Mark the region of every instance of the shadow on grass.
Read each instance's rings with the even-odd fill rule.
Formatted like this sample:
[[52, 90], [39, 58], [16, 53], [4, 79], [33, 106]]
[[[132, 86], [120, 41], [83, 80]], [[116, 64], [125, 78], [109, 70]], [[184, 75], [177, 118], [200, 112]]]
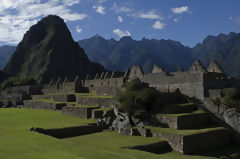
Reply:
[[238, 144], [233, 144], [229, 145], [217, 148], [214, 150], [212, 149], [208, 151], [200, 152], [196, 154], [193, 155], [196, 155], [205, 156], [221, 158], [222, 159], [240, 159], [240, 145]]
[[32, 128], [29, 130], [33, 131], [47, 135], [60, 139], [73, 137], [85, 135], [91, 134], [104, 131], [102, 130], [104, 129], [100, 127], [95, 124], [88, 124], [90, 125], [78, 126], [72, 127], [58, 128], [50, 129], [36, 128]]
[[161, 142], [159, 142], [147, 145], [141, 145], [129, 147], [124, 147], [122, 148], [132, 149], [144, 151], [156, 154], [162, 154], [167, 153], [172, 151], [172, 149], [169, 144], [165, 141]]

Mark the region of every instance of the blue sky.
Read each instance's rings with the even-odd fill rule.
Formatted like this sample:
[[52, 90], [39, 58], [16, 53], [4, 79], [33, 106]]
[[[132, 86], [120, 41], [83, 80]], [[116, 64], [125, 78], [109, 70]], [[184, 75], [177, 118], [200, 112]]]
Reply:
[[0, 0], [0, 45], [8, 44], [15, 45], [20, 42], [24, 34], [29, 28], [32, 25], [45, 16], [52, 14], [58, 15], [65, 20], [73, 36], [76, 41], [83, 39], [89, 38], [97, 34], [107, 39], [113, 38], [117, 40], [123, 36], [132, 36], [133, 39], [140, 40], [144, 37], [151, 39], [169, 39], [179, 41], [183, 44], [191, 47], [200, 42], [208, 35], [218, 35], [219, 33], [240, 32], [240, 0], [49, 0]]

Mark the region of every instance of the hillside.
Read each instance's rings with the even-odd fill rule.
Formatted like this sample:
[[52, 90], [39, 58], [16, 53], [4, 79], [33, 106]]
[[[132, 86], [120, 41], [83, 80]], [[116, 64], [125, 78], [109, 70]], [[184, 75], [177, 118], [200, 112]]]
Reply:
[[10, 76], [4, 72], [0, 70], [0, 83], [4, 80]]
[[0, 69], [1, 69], [5, 66], [11, 55], [16, 49], [16, 48], [17, 47], [13, 46], [3, 45], [5, 46], [0, 46]]
[[79, 47], [77, 43], [73, 41], [71, 34], [63, 20], [59, 17], [50, 15], [50, 16], [44, 18], [35, 25], [32, 26], [28, 32], [24, 35], [23, 39], [19, 44], [4, 69], [4, 71], [10, 74], [20, 76], [25, 76], [32, 77], [36, 79], [40, 82], [48, 82], [52, 77], [56, 78], [69, 76], [67, 77], [73, 78], [77, 75], [84, 77], [88, 74], [95, 74], [96, 72], [100, 72], [105, 71], [104, 67], [96, 63], [92, 63], [88, 58], [83, 49]]
[[222, 67], [225, 72], [234, 77], [240, 77], [240, 70], [239, 72], [240, 64], [240, 33], [234, 33], [232, 32], [227, 35], [223, 34], [219, 34], [218, 36], [209, 36], [205, 39], [204, 39], [202, 43], [196, 45], [192, 50], [193, 57], [194, 57], [198, 59], [207, 67], [211, 60], [216, 60]]

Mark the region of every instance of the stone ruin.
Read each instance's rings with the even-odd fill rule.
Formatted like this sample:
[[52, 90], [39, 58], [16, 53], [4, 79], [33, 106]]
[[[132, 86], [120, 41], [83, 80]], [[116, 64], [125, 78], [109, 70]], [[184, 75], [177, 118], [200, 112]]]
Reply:
[[164, 71], [164, 69], [156, 65], [154, 65], [152, 72], [145, 74], [140, 66], [134, 66], [129, 70], [128, 68], [124, 73], [116, 71], [98, 73], [94, 76], [87, 75], [85, 79], [81, 79], [77, 76], [74, 81], [70, 81], [67, 77], [63, 78], [53, 79], [47, 84], [38, 85], [32, 86], [25, 86], [8, 88], [4, 91], [1, 91], [1, 97], [2, 101], [7, 100], [14, 100], [11, 105], [15, 106], [23, 103], [22, 101], [25, 99], [29, 99], [30, 95], [39, 94], [73, 93], [82, 93], [84, 92], [95, 93], [98, 95], [108, 96], [109, 95], [114, 96], [118, 94], [122, 91], [122, 86], [129, 80], [135, 78], [139, 78], [143, 82], [147, 83], [151, 87], [153, 87], [160, 91], [167, 92], [172, 92], [178, 89], [184, 94], [190, 97], [194, 97], [201, 100], [207, 97], [218, 97], [221, 89], [228, 87], [240, 87], [240, 80], [232, 78], [227, 76], [221, 68], [216, 62], [217, 61], [212, 61], [206, 70], [200, 61], [196, 60], [193, 64], [188, 71], [184, 71], [181, 67], [177, 72], [173, 72], [169, 73]]
[[[116, 71], [98, 73], [94, 76], [87, 75], [85, 79], [81, 79], [77, 76], [72, 82], [67, 77], [63, 78], [53, 79], [47, 84], [30, 86], [12, 87], [1, 92], [0, 101], [0, 105], [5, 107], [14, 106], [28, 108], [34, 108], [60, 110], [64, 114], [84, 118], [104, 119], [99, 122], [102, 131], [101, 121], [108, 127], [110, 126], [121, 134], [149, 136], [159, 137], [165, 139], [170, 146], [175, 150], [180, 152], [189, 154], [197, 152], [199, 150], [204, 150], [210, 148], [230, 144], [231, 138], [226, 129], [214, 129], [206, 132], [186, 135], [166, 133], [157, 132], [144, 128], [144, 124], [138, 120], [128, 116], [127, 114], [120, 114], [112, 107], [120, 103], [113, 97], [120, 93], [125, 83], [132, 79], [137, 78], [160, 91], [167, 92], [172, 92], [179, 89], [185, 95], [201, 100], [206, 108], [211, 112], [215, 114], [224, 121], [240, 133], [239, 126], [235, 126], [239, 123], [231, 120], [225, 116], [219, 116], [225, 112], [219, 112], [219, 108], [216, 108], [208, 103], [206, 105], [206, 97], [218, 97], [221, 89], [228, 87], [240, 87], [240, 80], [228, 77], [221, 68], [215, 61], [210, 63], [209, 67], [206, 70], [200, 61], [195, 61], [188, 71], [185, 71], [181, 68], [176, 72], [167, 73], [161, 67], [154, 65], [152, 72], [145, 74], [140, 66], [134, 66], [130, 69], [127, 69], [124, 73]], [[170, 127], [177, 130], [206, 124], [210, 121], [208, 114], [200, 114], [190, 115], [186, 114], [199, 109], [195, 106], [190, 106], [184, 107], [182, 106], [177, 108], [179, 114], [185, 113], [186, 115], [180, 116], [157, 116], [157, 121]], [[59, 131], [64, 134], [58, 138], [64, 138], [66, 129], [62, 130], [45, 130], [44, 133], [54, 136], [59, 135]], [[92, 132], [98, 131], [99, 125], [95, 131], [96, 126], [90, 126]], [[200, 143], [204, 141], [209, 143], [207, 145], [203, 143], [196, 145], [196, 142]], [[88, 96], [84, 94], [94, 94], [94, 96]], [[82, 127], [78, 127], [79, 131], [83, 131]], [[76, 134], [67, 134], [73, 136]], [[121, 120], [116, 121], [119, 117]]]

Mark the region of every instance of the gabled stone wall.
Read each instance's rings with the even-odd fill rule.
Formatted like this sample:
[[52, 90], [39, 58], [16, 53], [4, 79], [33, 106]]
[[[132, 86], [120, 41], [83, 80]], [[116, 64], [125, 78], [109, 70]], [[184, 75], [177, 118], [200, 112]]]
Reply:
[[160, 91], [168, 92], [172, 92], [178, 89], [183, 93], [191, 97], [195, 97], [202, 98], [204, 97], [203, 80], [203, 73], [194, 73], [184, 72], [180, 74], [170, 75], [165, 74], [167, 73], [157, 73], [151, 74], [153, 73], [147, 74], [145, 74], [142, 79], [143, 82], [148, 83], [150, 87], [153, 87]]

